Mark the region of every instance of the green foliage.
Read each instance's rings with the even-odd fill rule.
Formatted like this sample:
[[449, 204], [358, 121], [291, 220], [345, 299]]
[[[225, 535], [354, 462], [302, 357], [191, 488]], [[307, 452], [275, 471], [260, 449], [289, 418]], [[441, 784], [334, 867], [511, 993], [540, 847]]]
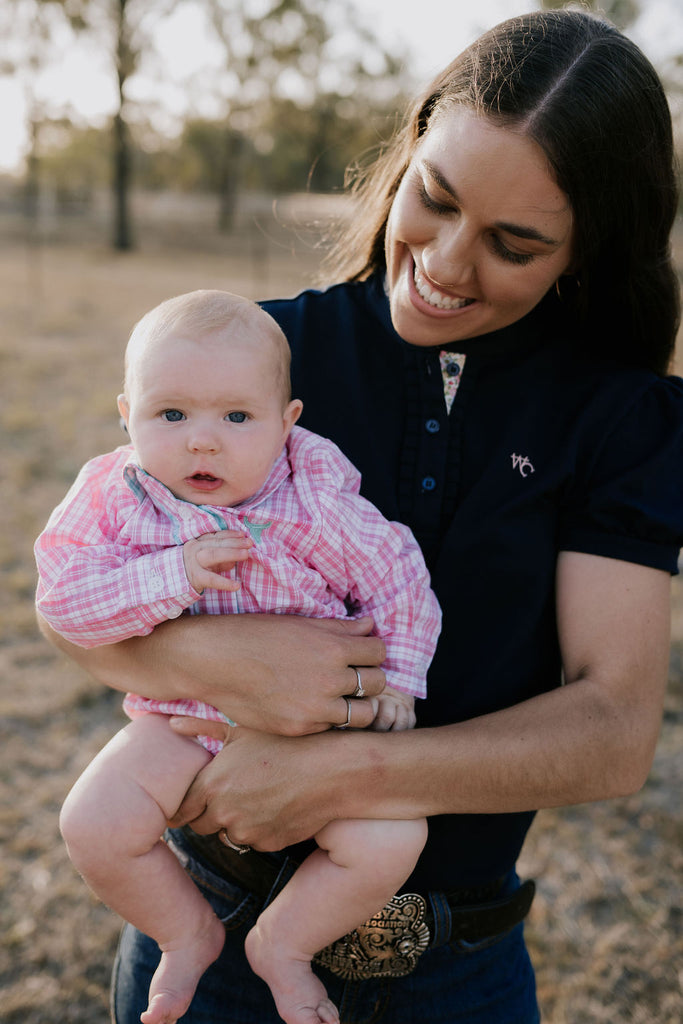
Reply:
[[[394, 104], [368, 109], [348, 98], [330, 93], [317, 97], [315, 103], [302, 107], [290, 99], [275, 100], [265, 111], [264, 119], [247, 138], [239, 134], [224, 120], [191, 119], [186, 122], [178, 139], [170, 141], [147, 124], [134, 125], [131, 130], [133, 172], [137, 186], [152, 190], [164, 189], [218, 194], [226, 184], [221, 176], [227, 167], [239, 164], [241, 186], [253, 190], [278, 193], [307, 190], [324, 192], [342, 189], [346, 167], [365, 153], [375, 149], [394, 129], [396, 116], [405, 101], [398, 95]], [[78, 127], [67, 121], [43, 135], [42, 181], [60, 196], [86, 198], [98, 188], [108, 187], [111, 179], [111, 134], [108, 128]]]
[[83, 200], [91, 197], [95, 189], [109, 182], [110, 174], [110, 146], [108, 134], [94, 127], [79, 128], [70, 123], [61, 125], [61, 131], [44, 141], [44, 155], [42, 159], [42, 178], [62, 197], [76, 196]]

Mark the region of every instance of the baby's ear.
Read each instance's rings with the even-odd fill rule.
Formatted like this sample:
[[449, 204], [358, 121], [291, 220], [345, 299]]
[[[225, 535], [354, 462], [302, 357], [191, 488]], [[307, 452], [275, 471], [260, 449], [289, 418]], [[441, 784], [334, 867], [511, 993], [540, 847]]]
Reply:
[[127, 431], [130, 410], [129, 403], [125, 395], [126, 394], [120, 394], [117, 399], [117, 404], [119, 413], [123, 422], [122, 424]]
[[298, 398], [289, 402], [283, 414], [283, 421], [287, 436], [299, 418], [303, 409], [303, 403]]

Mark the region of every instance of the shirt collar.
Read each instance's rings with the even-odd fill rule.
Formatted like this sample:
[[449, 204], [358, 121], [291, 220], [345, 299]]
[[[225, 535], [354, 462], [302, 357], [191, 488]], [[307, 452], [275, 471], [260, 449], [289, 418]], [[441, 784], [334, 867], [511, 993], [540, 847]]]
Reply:
[[[167, 513], [178, 515], [189, 515], [198, 508], [209, 512], [223, 507], [207, 504], [197, 505], [177, 497], [167, 487], [141, 467], [135, 451], [131, 450], [130, 457], [123, 467], [123, 475], [125, 482], [141, 502], [147, 495], [152, 499], [155, 505]], [[266, 481], [256, 494], [235, 506], [229, 510], [241, 514], [254, 508], [274, 493], [291, 474], [291, 468], [288, 455], [288, 448], [285, 447], [276, 460]]]

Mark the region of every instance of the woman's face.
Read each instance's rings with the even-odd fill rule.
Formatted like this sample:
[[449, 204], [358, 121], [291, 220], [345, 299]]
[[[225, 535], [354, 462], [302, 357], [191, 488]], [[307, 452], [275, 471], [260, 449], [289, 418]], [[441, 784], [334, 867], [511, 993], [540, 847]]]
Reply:
[[434, 346], [482, 335], [517, 321], [536, 305], [559, 277], [570, 269], [572, 258], [572, 212], [568, 199], [553, 179], [542, 148], [526, 136], [498, 126], [463, 105], [438, 114], [419, 143], [399, 187], [388, 218], [385, 247], [392, 320], [398, 334], [413, 345]]

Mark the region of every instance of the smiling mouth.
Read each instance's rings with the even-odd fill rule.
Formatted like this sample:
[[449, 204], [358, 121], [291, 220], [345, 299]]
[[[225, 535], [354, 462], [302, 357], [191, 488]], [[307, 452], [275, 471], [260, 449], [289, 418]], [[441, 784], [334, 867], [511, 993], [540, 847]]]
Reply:
[[432, 289], [416, 265], [414, 265], [414, 269], [413, 276], [416, 289], [421, 298], [429, 305], [436, 309], [443, 310], [456, 310], [464, 308], [474, 303], [476, 300], [469, 298], [460, 298], [450, 297]]

